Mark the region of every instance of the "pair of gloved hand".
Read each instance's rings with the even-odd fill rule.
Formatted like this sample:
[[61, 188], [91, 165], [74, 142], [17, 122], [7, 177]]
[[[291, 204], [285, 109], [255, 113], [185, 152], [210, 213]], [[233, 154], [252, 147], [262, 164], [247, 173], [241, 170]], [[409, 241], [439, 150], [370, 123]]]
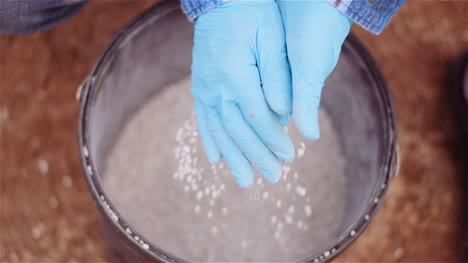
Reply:
[[324, 0], [264, 0], [232, 0], [203, 14], [196, 19], [192, 71], [193, 86], [191, 90], [195, 100], [195, 110], [200, 133], [210, 163], [218, 163], [223, 156], [240, 187], [248, 187], [253, 181], [252, 164], [271, 182], [276, 182], [280, 179], [282, 171], [280, 160], [284, 162], [291, 162], [294, 158], [294, 147], [291, 140], [282, 127], [292, 116], [299, 131], [306, 138], [312, 140], [319, 138], [318, 111], [322, 89], [325, 80], [336, 65], [343, 42], [348, 34], [352, 21]]

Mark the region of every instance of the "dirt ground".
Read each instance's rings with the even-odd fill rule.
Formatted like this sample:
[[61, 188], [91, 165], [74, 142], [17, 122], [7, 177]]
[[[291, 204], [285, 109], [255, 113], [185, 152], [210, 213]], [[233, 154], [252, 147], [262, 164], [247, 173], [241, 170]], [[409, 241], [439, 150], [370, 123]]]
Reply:
[[[76, 137], [78, 105], [74, 98], [76, 89], [90, 70], [97, 57], [116, 32], [140, 11], [151, 5], [155, 1], [94, 1], [77, 16], [56, 28], [40, 34], [0, 38], [0, 116], [1, 152], [0, 173], [1, 177], [0, 258], [1, 262], [52, 261], [86, 262], [109, 261], [104, 244], [99, 235], [96, 211], [87, 190], [79, 162]], [[464, 49], [468, 49], [468, 1], [429, 1], [409, 1], [394, 18], [392, 22], [380, 36], [374, 36], [355, 26], [353, 30], [369, 48], [388, 80], [397, 111], [401, 160], [399, 176], [394, 179], [384, 204], [366, 231], [337, 261], [403, 261], [407, 262], [438, 261], [460, 261], [461, 247], [460, 211], [462, 207], [460, 182], [462, 156], [456, 154], [458, 143], [455, 126], [446, 96], [445, 76], [448, 63]]]

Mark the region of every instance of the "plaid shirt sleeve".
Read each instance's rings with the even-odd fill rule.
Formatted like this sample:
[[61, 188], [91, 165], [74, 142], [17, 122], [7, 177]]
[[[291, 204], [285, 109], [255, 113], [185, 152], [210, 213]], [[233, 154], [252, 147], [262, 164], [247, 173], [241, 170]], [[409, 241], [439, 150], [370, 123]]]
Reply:
[[[387, 24], [388, 24], [392, 17], [406, 0], [325, 0], [337, 8], [338, 10], [346, 15], [355, 22], [367, 30], [375, 34], [379, 34]], [[231, 0], [181, 0], [182, 9], [192, 23], [199, 15], [200, 15], [209, 10]]]
[[375, 34], [379, 34], [385, 27], [388, 24], [392, 17], [407, 0], [325, 0], [337, 8], [341, 12], [365, 29]]
[[224, 3], [229, 1], [231, 0], [181, 0], [181, 3], [182, 9], [187, 16], [189, 20], [193, 22], [198, 16], [210, 10], [211, 9]]

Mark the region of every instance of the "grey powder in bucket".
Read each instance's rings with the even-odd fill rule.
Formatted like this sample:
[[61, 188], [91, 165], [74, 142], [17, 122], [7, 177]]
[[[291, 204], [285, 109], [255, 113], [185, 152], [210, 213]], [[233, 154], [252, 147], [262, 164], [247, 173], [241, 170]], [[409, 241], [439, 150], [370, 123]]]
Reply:
[[346, 203], [346, 191], [345, 164], [336, 133], [326, 112], [320, 110], [321, 138], [314, 142], [303, 140], [291, 123], [286, 129], [293, 139], [297, 151], [295, 161], [290, 164], [283, 164], [283, 178], [276, 184], [267, 183], [257, 171], [254, 185], [247, 189], [239, 189], [224, 162], [214, 165], [208, 163], [198, 134], [191, 96], [189, 92], [190, 80], [186, 79], [164, 89], [148, 101], [124, 126], [107, 158], [103, 177], [104, 185], [110, 199], [124, 219], [153, 244], [185, 260], [202, 262], [253, 261], [271, 262], [300, 260], [318, 252], [336, 239], [340, 229]]

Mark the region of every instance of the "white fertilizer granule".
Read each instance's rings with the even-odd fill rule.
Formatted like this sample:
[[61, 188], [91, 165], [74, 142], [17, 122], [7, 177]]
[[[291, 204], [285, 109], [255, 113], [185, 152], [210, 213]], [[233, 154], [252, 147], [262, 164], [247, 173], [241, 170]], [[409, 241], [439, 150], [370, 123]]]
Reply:
[[277, 184], [270, 184], [264, 180], [259, 172], [255, 171], [256, 181], [250, 188], [240, 189], [223, 161], [215, 165], [210, 165], [204, 153], [193, 112], [193, 102], [189, 90], [190, 80], [183, 80], [164, 89], [142, 106], [124, 126], [108, 156], [104, 170], [103, 181], [110, 200], [116, 207], [121, 216], [151, 243], [178, 257], [191, 261], [203, 262], [212, 261], [223, 262], [242, 261], [283, 262], [303, 259], [330, 245], [339, 233], [346, 204], [346, 191], [345, 164], [336, 132], [326, 112], [322, 110], [319, 115], [322, 138], [316, 141], [307, 141], [300, 136], [293, 124], [288, 125], [287, 130], [295, 145], [297, 154], [293, 163], [283, 165], [283, 177]]

